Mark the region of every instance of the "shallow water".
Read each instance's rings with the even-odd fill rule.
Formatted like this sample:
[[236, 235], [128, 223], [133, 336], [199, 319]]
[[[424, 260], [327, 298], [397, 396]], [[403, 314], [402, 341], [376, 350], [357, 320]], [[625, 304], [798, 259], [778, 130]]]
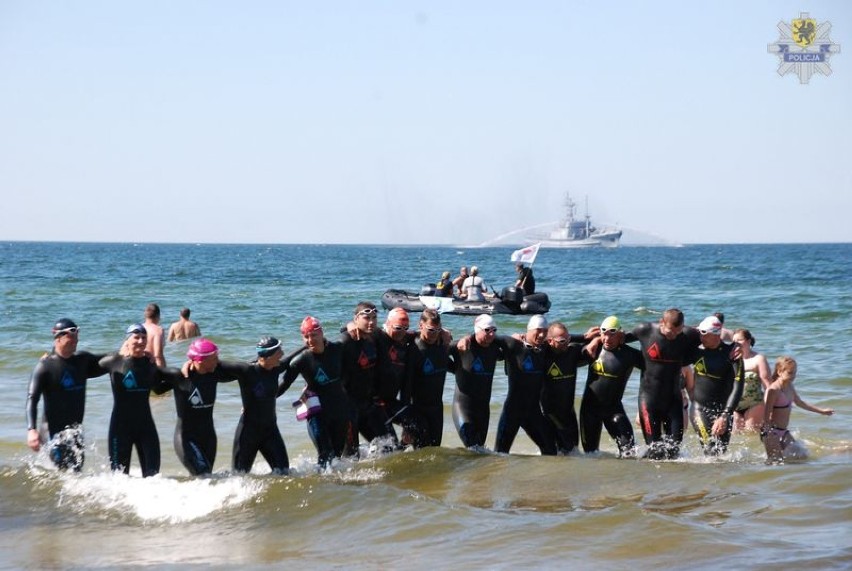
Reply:
[[[510, 456], [462, 450], [446, 407], [444, 447], [337, 464], [329, 473], [316, 474], [313, 447], [289, 406], [291, 389], [279, 404], [279, 422], [295, 469], [290, 477], [272, 477], [261, 460], [250, 476], [229, 475], [231, 443], [240, 408], [237, 386], [222, 385], [215, 413], [220, 446], [213, 478], [189, 478], [173, 453], [174, 402], [170, 396], [152, 402], [163, 453], [162, 475], [148, 479], [109, 473], [105, 447], [112, 396], [105, 380], [90, 380], [86, 414], [87, 462], [82, 475], [59, 474], [26, 448], [23, 410], [28, 376], [38, 357], [50, 346], [49, 328], [57, 317], [69, 315], [82, 327], [80, 348], [103, 352], [119, 345], [125, 325], [138, 319], [149, 300], [161, 303], [166, 326], [184, 304], [228, 359], [248, 359], [260, 334], [276, 333], [290, 350], [298, 341], [298, 323], [309, 312], [325, 322], [327, 334], [347, 321], [357, 301], [378, 298], [390, 286], [414, 289], [463, 264], [479, 264], [487, 282], [499, 287], [513, 279], [509, 250], [430, 247], [135, 245], [2, 243], [0, 249], [3, 328], [0, 333], [0, 543], [6, 568], [83, 568], [193, 564], [264, 568], [295, 560], [328, 568], [431, 568], [450, 564], [481, 568], [646, 568], [662, 566], [777, 568], [849, 568], [852, 564], [852, 440], [845, 427], [852, 404], [852, 245], [698, 246], [679, 248], [623, 248], [613, 251], [542, 251], [535, 265], [538, 284], [554, 300], [549, 319], [562, 319], [577, 332], [616, 312], [626, 325], [658, 318], [659, 310], [678, 304], [691, 324], [717, 309], [726, 312], [728, 326], [748, 325], [770, 359], [789, 352], [799, 360], [798, 390], [806, 401], [838, 410], [832, 418], [794, 409], [791, 427], [811, 455], [806, 461], [768, 467], [756, 435], [735, 434], [727, 457], [705, 460], [690, 429], [682, 459], [670, 463], [618, 459], [613, 444], [604, 434], [602, 454], [541, 458], [529, 440], [520, 435]], [[495, 378], [490, 444], [506, 389], [502, 372]], [[471, 318], [445, 316], [445, 324], [459, 336], [470, 330]], [[524, 329], [525, 317], [499, 316], [502, 333]], [[629, 415], [636, 414], [636, 375], [624, 398]], [[186, 343], [166, 347], [170, 365], [181, 362]], [[450, 403], [453, 377], [448, 378], [444, 403]]]

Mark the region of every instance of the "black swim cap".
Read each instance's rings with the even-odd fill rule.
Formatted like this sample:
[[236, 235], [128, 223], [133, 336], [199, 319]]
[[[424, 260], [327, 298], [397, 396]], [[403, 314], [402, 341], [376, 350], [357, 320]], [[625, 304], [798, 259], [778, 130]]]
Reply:
[[68, 318], [60, 318], [55, 324], [52, 329], [52, 333], [55, 339], [67, 333], [75, 332], [79, 329], [75, 322]]
[[281, 342], [276, 338], [272, 336], [263, 336], [258, 342], [256, 346], [257, 355], [260, 357], [268, 357], [272, 355], [281, 348]]

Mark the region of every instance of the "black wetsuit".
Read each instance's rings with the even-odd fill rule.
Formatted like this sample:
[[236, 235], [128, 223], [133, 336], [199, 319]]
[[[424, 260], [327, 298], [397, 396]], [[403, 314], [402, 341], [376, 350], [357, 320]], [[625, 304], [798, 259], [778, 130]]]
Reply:
[[537, 347], [510, 337], [501, 337], [506, 346], [505, 365], [508, 378], [508, 392], [499, 421], [496, 438], [495, 451], [509, 453], [518, 431], [521, 427], [539, 448], [542, 455], [555, 455], [557, 451], [554, 431], [542, 414], [540, 402], [545, 373], [550, 363], [550, 352], [547, 346]]
[[641, 351], [623, 344], [611, 351], [602, 347], [597, 359], [589, 365], [586, 384], [580, 407], [580, 426], [583, 449], [588, 453], [598, 451], [602, 426], [605, 426], [609, 434], [615, 441], [619, 451], [619, 456], [633, 456], [635, 446], [634, 433], [631, 422], [624, 409], [622, 401], [624, 390], [634, 368], [643, 369], [644, 361]]
[[321, 413], [307, 419], [308, 433], [318, 453], [318, 464], [322, 467], [326, 467], [333, 458], [357, 454], [358, 443], [355, 422], [356, 413], [343, 385], [342, 376], [344, 348], [342, 343], [325, 341], [324, 352], [316, 354], [306, 350], [294, 358], [284, 376], [278, 390], [279, 395], [288, 389], [300, 374], [305, 381], [307, 388], [319, 397], [321, 408]]
[[344, 387], [356, 412], [356, 424], [359, 432], [369, 443], [378, 437], [395, 438], [393, 428], [386, 422], [388, 418], [383, 407], [377, 405], [375, 397], [377, 393], [377, 373], [378, 351], [374, 337], [362, 334], [360, 339], [356, 340], [347, 333], [342, 336], [343, 351], [342, 376]]
[[454, 394], [452, 411], [454, 423], [464, 447], [484, 447], [489, 426], [490, 414], [490, 403], [494, 373], [497, 361], [504, 359], [504, 344], [497, 339], [485, 348], [476, 342], [475, 336], [469, 336], [469, 349], [461, 353], [455, 344], [451, 345], [449, 370], [455, 374], [456, 386]]
[[[733, 413], [742, 395], [743, 389], [743, 364], [741, 359], [732, 364], [729, 358], [732, 345], [721, 343], [716, 349], [699, 348], [694, 366], [694, 379], [692, 421], [694, 427], [699, 436], [706, 456], [724, 453], [727, 449], [731, 434]], [[726, 430], [722, 436], [714, 436], [711, 431], [712, 425], [723, 414], [726, 418]]]
[[220, 366], [210, 373], [201, 374], [191, 370], [188, 378], [182, 377], [172, 382], [177, 418], [173, 440], [176, 453], [180, 461], [192, 475], [203, 475], [212, 473], [217, 451], [218, 440], [213, 419], [213, 412], [219, 382], [231, 382], [238, 377]]
[[[28, 429], [37, 429], [48, 444], [48, 455], [58, 468], [81, 471], [84, 460], [84, 444], [82, 432], [82, 423], [84, 419], [86, 386], [87, 379], [103, 375], [107, 371], [97, 364], [104, 355], [96, 355], [86, 352], [78, 352], [65, 359], [54, 352], [38, 362], [34, 369], [29, 383], [25, 410]], [[44, 396], [44, 411], [42, 423], [38, 424], [38, 401]]]
[[413, 408], [414, 426], [406, 429], [415, 447], [432, 446], [441, 446], [443, 431], [443, 394], [449, 359], [448, 346], [439, 338], [435, 344], [428, 344], [419, 336], [409, 349], [407, 366], [408, 370], [406, 383], [402, 391], [402, 402]]
[[678, 456], [683, 434], [683, 402], [679, 380], [682, 366], [692, 362], [696, 350], [701, 341], [697, 330], [688, 327], [673, 340], [667, 339], [660, 331], [658, 324], [646, 323], [638, 326], [625, 337], [628, 342], [635, 340], [640, 342], [645, 364], [640, 380], [638, 400], [641, 427], [645, 441], [649, 447], [645, 456], [652, 459], [672, 459]]
[[275, 474], [287, 474], [289, 470], [289, 458], [285, 442], [277, 424], [276, 399], [280, 394], [278, 380], [281, 374], [287, 371], [293, 358], [305, 349], [301, 348], [284, 359], [279, 365], [270, 369], [265, 369], [256, 362], [248, 363], [220, 362], [218, 369], [227, 375], [237, 380], [239, 384], [243, 409], [235, 432], [232, 457], [232, 468], [238, 472], [250, 472], [259, 451]]
[[178, 369], [160, 369], [146, 357], [135, 358], [112, 354], [102, 358], [99, 364], [109, 372], [114, 401], [108, 435], [110, 461], [112, 470], [122, 470], [125, 474], [129, 473], [129, 468], [133, 446], [136, 450], [143, 477], [159, 474], [161, 457], [158, 433], [151, 412], [149, 401], [151, 392], [161, 394], [171, 389], [171, 384], [166, 381], [182, 378]]
[[570, 344], [565, 352], [558, 353], [548, 346], [546, 350], [548, 357], [541, 393], [541, 409], [546, 419], [552, 427], [556, 440], [557, 449], [560, 454], [567, 454], [576, 448], [579, 442], [579, 434], [577, 416], [574, 407], [576, 387], [577, 367], [588, 364], [590, 358], [583, 350], [583, 345], [577, 344]]
[[398, 446], [398, 440], [392, 424], [400, 425], [406, 432], [412, 433], [418, 429], [413, 408], [403, 403], [400, 399], [401, 392], [407, 381], [408, 367], [407, 363], [409, 352], [415, 338], [413, 334], [406, 334], [401, 341], [396, 341], [384, 331], [380, 329], [374, 335], [377, 352], [376, 385], [375, 404], [382, 409], [387, 432], [391, 435], [395, 446]]

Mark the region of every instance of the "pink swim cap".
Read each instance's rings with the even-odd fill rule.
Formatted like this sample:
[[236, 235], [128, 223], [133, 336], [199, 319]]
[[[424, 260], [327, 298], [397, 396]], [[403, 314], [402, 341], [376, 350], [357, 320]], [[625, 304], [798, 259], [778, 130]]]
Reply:
[[189, 347], [187, 354], [188, 359], [195, 362], [199, 362], [204, 359], [204, 358], [218, 353], [218, 348], [215, 343], [205, 338], [200, 338], [192, 342]]

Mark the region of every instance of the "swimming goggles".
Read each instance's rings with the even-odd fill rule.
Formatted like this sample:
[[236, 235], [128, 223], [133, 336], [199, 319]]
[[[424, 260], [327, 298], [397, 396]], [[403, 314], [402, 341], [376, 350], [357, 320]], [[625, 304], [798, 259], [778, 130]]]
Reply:
[[355, 314], [358, 316], [366, 316], [368, 317], [373, 315], [377, 315], [378, 311], [377, 308], [365, 308]]
[[54, 331], [53, 333], [54, 339], [56, 339], [66, 335], [76, 335], [79, 331], [79, 327], [70, 327]]

